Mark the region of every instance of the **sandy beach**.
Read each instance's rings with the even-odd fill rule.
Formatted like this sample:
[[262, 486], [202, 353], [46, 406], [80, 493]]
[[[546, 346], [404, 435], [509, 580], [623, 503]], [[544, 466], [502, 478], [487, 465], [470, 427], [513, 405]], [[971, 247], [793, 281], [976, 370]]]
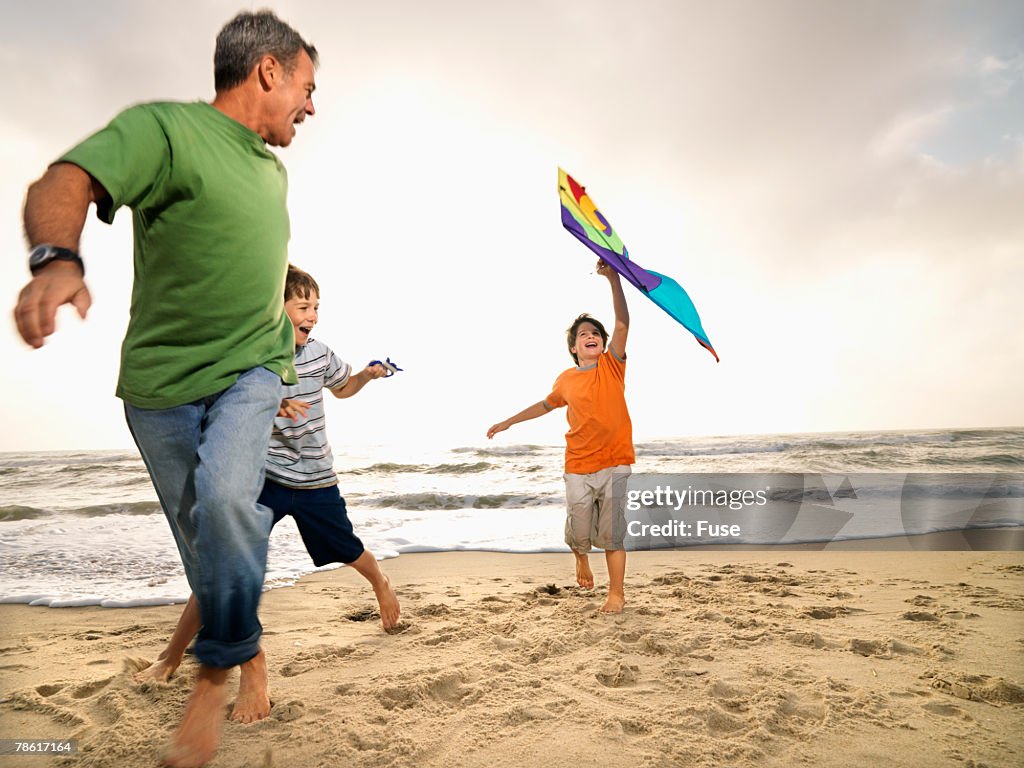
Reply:
[[[974, 768], [1018, 765], [1024, 746], [1024, 555], [1019, 551], [927, 551], [950, 543], [941, 535], [914, 542], [861, 542], [840, 547], [743, 551], [724, 549], [630, 553], [626, 609], [620, 616], [602, 616], [604, 558], [592, 556], [599, 589], [589, 593], [573, 585], [570, 554], [446, 553], [407, 555], [383, 563], [404, 604], [399, 632], [386, 634], [374, 614], [373, 592], [349, 569], [318, 573], [265, 595], [262, 606], [273, 706], [270, 718], [247, 726], [228, 721], [214, 766], [512, 766], [516, 765], [691, 766], [817, 765], [957, 766]], [[0, 604], [0, 669], [3, 675], [0, 739], [78, 739], [79, 753], [68, 758], [0, 756], [0, 765], [155, 766], [189, 692], [194, 663], [189, 656], [169, 684], [135, 684], [130, 674], [157, 654], [174, 626], [181, 606], [133, 609], [74, 608], [54, 609]], [[993, 531], [991, 543], [1019, 541]]]

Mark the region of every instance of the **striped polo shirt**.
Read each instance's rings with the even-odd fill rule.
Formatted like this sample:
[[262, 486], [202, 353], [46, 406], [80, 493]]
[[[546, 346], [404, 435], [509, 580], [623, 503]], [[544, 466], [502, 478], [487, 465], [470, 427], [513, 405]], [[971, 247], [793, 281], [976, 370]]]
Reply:
[[339, 358], [322, 342], [310, 338], [308, 343], [298, 348], [293, 359], [299, 383], [283, 387], [282, 398], [305, 401], [310, 407], [307, 414], [296, 421], [281, 416], [275, 419], [266, 464], [266, 477], [278, 484], [293, 488], [318, 488], [336, 485], [338, 481], [333, 466], [333, 457], [327, 438], [322, 390], [340, 387], [347, 382], [351, 372], [351, 366]]

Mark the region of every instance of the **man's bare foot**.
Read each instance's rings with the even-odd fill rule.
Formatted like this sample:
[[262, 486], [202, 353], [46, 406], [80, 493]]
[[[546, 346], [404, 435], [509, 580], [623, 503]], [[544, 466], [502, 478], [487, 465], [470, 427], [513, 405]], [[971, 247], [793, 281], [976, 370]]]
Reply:
[[158, 658], [155, 662], [133, 674], [133, 680], [137, 683], [154, 682], [167, 682], [176, 670], [179, 664], [164, 658]]
[[585, 589], [594, 589], [594, 577], [589, 564], [588, 555], [574, 552], [576, 564], [576, 578], [577, 584]]
[[238, 694], [230, 715], [232, 721], [243, 723], [251, 723], [265, 718], [270, 714], [271, 706], [268, 691], [268, 682], [266, 658], [265, 651], [261, 647], [258, 654], [252, 659], [240, 665], [240, 678]]
[[181, 722], [165, 752], [164, 764], [173, 768], [200, 768], [213, 758], [219, 743], [222, 729], [224, 708], [226, 703], [226, 681], [229, 670], [210, 667], [203, 665], [199, 669], [194, 687]]
[[609, 593], [607, 600], [600, 610], [600, 612], [608, 614], [617, 614], [623, 611], [625, 604], [625, 599], [623, 594]]
[[385, 630], [393, 629], [397, 624], [400, 614], [400, 606], [398, 598], [387, 576], [383, 576], [382, 582], [372, 584], [378, 602], [382, 625]]

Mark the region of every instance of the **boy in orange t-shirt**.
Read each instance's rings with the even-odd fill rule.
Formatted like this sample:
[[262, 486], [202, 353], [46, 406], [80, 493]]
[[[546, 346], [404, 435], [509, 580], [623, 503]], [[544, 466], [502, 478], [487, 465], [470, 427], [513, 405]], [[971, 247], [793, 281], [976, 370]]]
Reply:
[[609, 344], [607, 332], [600, 322], [586, 314], [579, 315], [568, 330], [567, 341], [569, 351], [577, 365], [560, 374], [547, 398], [492, 426], [487, 433], [488, 439], [517, 423], [541, 416], [559, 407], [566, 406], [569, 430], [566, 434], [565, 473], [567, 504], [565, 540], [575, 555], [577, 584], [588, 589], [594, 588], [594, 577], [589, 564], [588, 553], [593, 545], [604, 549], [609, 576], [609, 593], [601, 612], [620, 613], [625, 605], [624, 582], [626, 555], [623, 545], [625, 533], [625, 485], [635, 460], [631, 423], [624, 396], [625, 352], [629, 321], [628, 310], [619, 275], [604, 262], [599, 260], [597, 271], [610, 281], [616, 323]]

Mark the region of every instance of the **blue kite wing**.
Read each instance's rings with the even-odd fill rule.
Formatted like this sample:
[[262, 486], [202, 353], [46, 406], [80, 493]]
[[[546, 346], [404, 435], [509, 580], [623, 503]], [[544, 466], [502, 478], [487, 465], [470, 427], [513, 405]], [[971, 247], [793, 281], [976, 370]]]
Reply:
[[661, 279], [657, 287], [645, 293], [649, 299], [657, 305], [694, 335], [699, 344], [708, 350], [719, 362], [719, 357], [712, 346], [702, 326], [699, 315], [694, 304], [685, 290], [672, 278], [648, 269], [647, 271]]

